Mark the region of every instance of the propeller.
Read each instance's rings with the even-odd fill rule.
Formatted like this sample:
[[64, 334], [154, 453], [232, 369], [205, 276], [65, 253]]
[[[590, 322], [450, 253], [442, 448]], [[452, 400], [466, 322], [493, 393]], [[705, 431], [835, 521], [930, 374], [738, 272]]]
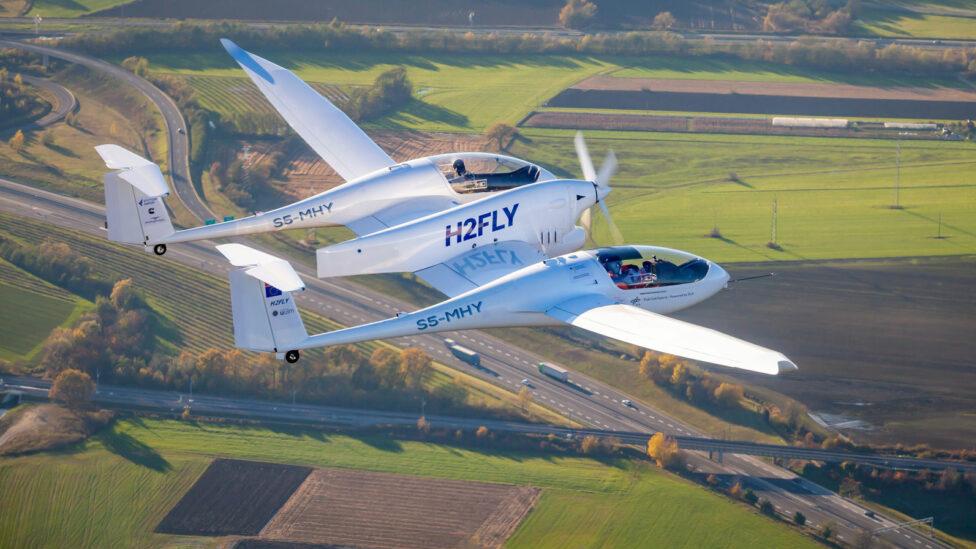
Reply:
[[[616, 171], [618, 165], [615, 153], [610, 149], [599, 170], [595, 169], [582, 132], [577, 132], [574, 142], [584, 178], [593, 183], [597, 198], [596, 202], [599, 206], [606, 220], [614, 245], [622, 245], [624, 241], [622, 233], [614, 222], [607, 206], [601, 198], [601, 194], [605, 197], [610, 191], [610, 180]], [[584, 211], [580, 218], [580, 223], [588, 235], [592, 238], [591, 228], [592, 220], [592, 207]]]

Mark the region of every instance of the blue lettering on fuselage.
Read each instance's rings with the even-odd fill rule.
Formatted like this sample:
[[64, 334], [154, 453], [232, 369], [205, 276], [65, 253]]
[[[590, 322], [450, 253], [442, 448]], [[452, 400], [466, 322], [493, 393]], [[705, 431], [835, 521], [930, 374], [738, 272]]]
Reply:
[[416, 321], [416, 326], [419, 331], [423, 331], [429, 328], [433, 328], [443, 323], [447, 323], [480, 313], [483, 301], [474, 302], [445, 311], [441, 314], [436, 314], [421, 318]]
[[323, 203], [318, 206], [311, 206], [303, 210], [298, 210], [293, 213], [274, 218], [272, 222], [275, 228], [281, 228], [291, 224], [297, 221], [302, 221], [330, 213], [334, 203], [330, 202]]
[[456, 222], [456, 224], [446, 226], [445, 239], [445, 246], [449, 246], [453, 243], [459, 243], [480, 237], [489, 232], [496, 232], [512, 226], [520, 203], [515, 203], [510, 207], [504, 207]]
[[515, 251], [502, 249], [483, 249], [485, 250], [472, 252], [464, 255], [462, 259], [451, 263], [450, 267], [459, 274], [463, 276], [468, 276], [473, 273], [486, 267], [490, 269], [494, 266], [521, 266], [525, 264]]

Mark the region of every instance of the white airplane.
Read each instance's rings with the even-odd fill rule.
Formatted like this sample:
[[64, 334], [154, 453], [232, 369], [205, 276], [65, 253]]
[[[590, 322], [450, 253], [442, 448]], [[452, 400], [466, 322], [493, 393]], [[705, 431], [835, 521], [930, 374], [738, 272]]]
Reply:
[[[167, 244], [292, 229], [344, 225], [361, 237], [468, 204], [472, 213], [477, 224], [463, 216], [457, 245], [481, 244], [503, 230], [511, 233], [515, 224], [523, 237], [542, 241], [552, 255], [581, 248], [585, 234], [574, 222], [595, 203], [599, 203], [610, 191], [607, 181], [615, 163], [609, 162], [598, 178], [590, 163], [585, 171], [590, 182], [556, 180], [552, 173], [530, 162], [499, 154], [473, 152], [437, 155], [396, 163], [347, 116], [290, 71], [243, 50], [228, 40], [221, 40], [225, 48], [287, 122], [323, 160], [347, 181], [339, 187], [277, 209], [240, 219], [175, 231], [162, 200], [170, 191], [157, 165], [114, 144], [95, 147], [109, 169], [118, 170], [105, 175], [108, 238], [117, 242], [142, 245], [160, 255], [166, 252]], [[536, 216], [537, 208], [543, 208], [557, 223], [527, 225], [520, 222]], [[338, 254], [344, 248], [334, 248], [318, 255]]]
[[436, 305], [380, 321], [315, 335], [308, 335], [291, 293], [306, 288], [288, 262], [240, 244], [226, 244], [216, 247], [237, 268], [230, 273], [235, 346], [247, 350], [273, 352], [292, 364], [299, 359], [301, 349], [448, 331], [519, 326], [543, 326], [568, 324], [640, 347], [704, 362], [768, 374], [777, 374], [798, 369], [785, 355], [704, 327], [663, 316], [707, 300], [726, 286], [730, 276], [719, 265], [686, 252], [653, 246], [617, 246], [569, 253], [545, 259], [535, 247], [515, 239], [457, 251], [453, 258], [425, 267], [427, 281], [450, 298]]

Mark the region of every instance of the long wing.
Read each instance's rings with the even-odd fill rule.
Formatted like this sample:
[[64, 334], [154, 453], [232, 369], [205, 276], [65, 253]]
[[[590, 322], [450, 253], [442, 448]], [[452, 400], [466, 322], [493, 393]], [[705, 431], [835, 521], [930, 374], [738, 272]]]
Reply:
[[450, 298], [481, 286], [517, 270], [547, 258], [538, 248], [521, 241], [506, 241], [466, 251], [449, 260], [415, 272], [417, 276]]
[[291, 72], [269, 61], [244, 50], [228, 39], [222, 39], [221, 43], [269, 101], [288, 123], [322, 159], [347, 181], [396, 163], [350, 119], [338, 108]]
[[604, 296], [585, 296], [564, 302], [547, 311], [548, 315], [571, 325], [618, 340], [660, 352], [709, 363], [773, 375], [797, 369], [796, 365], [781, 353], [747, 342], [711, 329], [688, 323], [628, 305], [616, 304]]

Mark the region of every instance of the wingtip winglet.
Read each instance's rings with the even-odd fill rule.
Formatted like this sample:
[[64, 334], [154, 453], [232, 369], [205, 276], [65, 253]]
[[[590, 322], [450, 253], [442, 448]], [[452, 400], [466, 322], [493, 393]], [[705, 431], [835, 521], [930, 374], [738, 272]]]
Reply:
[[221, 37], [220, 41], [222, 45], [231, 57], [244, 69], [253, 73], [269, 83], [274, 83], [274, 79], [261, 62], [264, 60], [239, 47], [236, 43], [229, 39]]
[[778, 361], [777, 366], [777, 370], [776, 374], [788, 374], [799, 370], [797, 365], [788, 359], [784, 358]]

